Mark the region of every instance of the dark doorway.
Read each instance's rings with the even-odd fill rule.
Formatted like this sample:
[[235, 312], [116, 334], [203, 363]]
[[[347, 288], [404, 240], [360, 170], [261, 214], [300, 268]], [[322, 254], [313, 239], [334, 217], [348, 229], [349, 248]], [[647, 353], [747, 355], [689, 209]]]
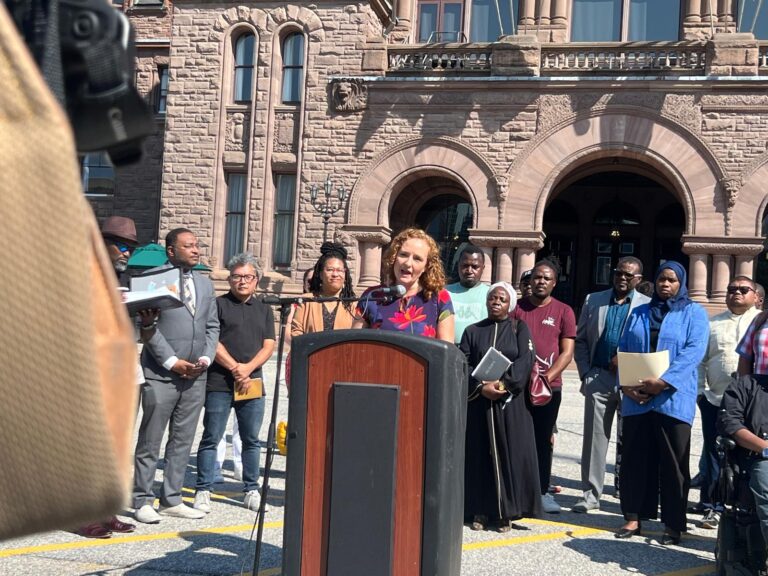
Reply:
[[635, 256], [643, 262], [645, 279], [651, 279], [657, 266], [664, 260], [676, 259], [687, 267], [689, 258], [681, 252], [681, 238], [685, 229], [685, 215], [683, 209], [669, 187], [660, 183], [661, 177], [650, 177], [633, 168], [629, 171], [614, 169], [612, 164], [608, 170], [596, 171], [594, 167], [583, 177], [566, 181], [563, 187], [555, 191], [554, 198], [544, 212], [543, 227], [546, 238], [544, 247], [537, 255], [538, 259], [546, 257], [555, 260], [561, 269], [554, 295], [578, 310], [587, 293], [611, 288], [611, 272], [621, 256]]

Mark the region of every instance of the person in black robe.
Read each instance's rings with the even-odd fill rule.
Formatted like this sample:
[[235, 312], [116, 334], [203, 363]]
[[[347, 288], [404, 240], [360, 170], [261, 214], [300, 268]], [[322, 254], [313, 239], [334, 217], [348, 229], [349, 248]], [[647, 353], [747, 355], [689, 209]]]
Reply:
[[516, 294], [510, 283], [500, 282], [491, 286], [487, 298], [488, 318], [466, 328], [459, 347], [467, 358], [470, 374], [492, 345], [513, 363], [499, 380], [488, 382], [478, 381], [470, 375], [468, 381], [468, 408], [465, 455], [465, 491], [464, 510], [465, 520], [473, 530], [482, 530], [492, 523], [499, 532], [506, 532], [512, 528], [522, 529], [512, 521], [525, 517], [535, 517], [541, 514], [541, 498], [532, 418], [526, 406], [525, 397], [535, 355], [529, 330], [525, 323], [508, 317], [516, 305]]

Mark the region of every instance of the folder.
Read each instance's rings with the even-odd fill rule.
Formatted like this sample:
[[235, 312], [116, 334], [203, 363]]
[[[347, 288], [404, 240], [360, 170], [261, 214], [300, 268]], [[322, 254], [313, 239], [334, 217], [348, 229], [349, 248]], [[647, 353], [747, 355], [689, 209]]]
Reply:
[[239, 393], [235, 384], [234, 399], [236, 401], [240, 401], [261, 398], [263, 389], [263, 382], [262, 378], [254, 378], [250, 380], [250, 385], [247, 392], [243, 394]]
[[663, 351], [651, 353], [638, 353], [618, 352], [618, 366], [619, 382], [621, 386], [629, 387], [640, 386], [640, 380], [651, 378], [659, 378], [669, 367], [669, 350], [663, 350]]

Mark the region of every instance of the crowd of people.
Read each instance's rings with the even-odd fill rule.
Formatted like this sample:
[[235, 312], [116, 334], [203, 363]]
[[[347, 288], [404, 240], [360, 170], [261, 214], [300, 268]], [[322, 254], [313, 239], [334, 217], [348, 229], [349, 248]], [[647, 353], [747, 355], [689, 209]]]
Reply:
[[[411, 227], [394, 236], [383, 258], [382, 284], [355, 297], [346, 248], [325, 242], [315, 265], [304, 276], [305, 296], [324, 300], [302, 302], [292, 311], [290, 336], [347, 328], [381, 329], [443, 340], [460, 347], [471, 374], [491, 348], [504, 355], [511, 364], [497, 380], [479, 380], [470, 375], [466, 385], [467, 408], [464, 517], [471, 530], [519, 528], [519, 520], [562, 511], [550, 482], [563, 371], [574, 361], [584, 397], [581, 496], [571, 510], [584, 514], [601, 508], [608, 450], [617, 419], [616, 487], [625, 521], [614, 534], [621, 540], [642, 534], [642, 521], [660, 517], [665, 527], [661, 544], [679, 544], [686, 529], [687, 512], [702, 513], [701, 527], [716, 528], [723, 505], [715, 488], [719, 471], [715, 440], [718, 432], [729, 434], [745, 449], [755, 454], [753, 489], [763, 527], [768, 523], [768, 420], [752, 411], [755, 397], [768, 391], [768, 324], [761, 310], [764, 290], [749, 277], [736, 275], [727, 285], [726, 311], [709, 318], [704, 308], [688, 296], [685, 266], [673, 261], [662, 262], [651, 281], [644, 281], [643, 263], [632, 255], [618, 259], [610, 289], [587, 295], [577, 320], [572, 308], [552, 296], [560, 274], [556, 263], [544, 259], [520, 277], [519, 293], [508, 282], [484, 283], [485, 254], [469, 244], [458, 255], [458, 282], [448, 285], [437, 243], [425, 231]], [[133, 499], [136, 521], [158, 523], [163, 515], [198, 520], [211, 510], [211, 487], [217, 480], [217, 457], [230, 413], [235, 412], [245, 507], [259, 509], [259, 434], [264, 415], [262, 367], [275, 350], [273, 311], [255, 295], [262, 270], [253, 255], [239, 254], [229, 261], [229, 292], [216, 298], [212, 281], [195, 269], [201, 256], [197, 239], [191, 229], [173, 229], [166, 237], [167, 268], [180, 268], [184, 307], [141, 311], [137, 327], [142, 347], [140, 375], [142, 413], [136, 447]], [[122, 284], [125, 263], [136, 244], [135, 226], [115, 216], [103, 224], [104, 239]], [[618, 354], [665, 352], [669, 363], [660, 375], [629, 382], [620, 378]], [[698, 405], [702, 425], [703, 451], [697, 466], [701, 501], [689, 510], [691, 429]], [[192, 508], [182, 502], [181, 492], [198, 420], [203, 409], [203, 432], [197, 451], [196, 494]], [[80, 534], [96, 538], [135, 528], [114, 518], [81, 528]], [[168, 431], [159, 509], [155, 509], [153, 486], [162, 437]], [[401, 291], [384, 300], [370, 297], [384, 286], [399, 286]], [[547, 390], [543, 400], [531, 391], [534, 384]]]

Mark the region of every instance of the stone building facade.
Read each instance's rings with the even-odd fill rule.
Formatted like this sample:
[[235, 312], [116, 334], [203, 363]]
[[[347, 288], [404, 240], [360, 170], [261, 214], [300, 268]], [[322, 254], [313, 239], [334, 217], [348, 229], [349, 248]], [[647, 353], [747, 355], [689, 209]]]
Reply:
[[[164, 109], [142, 165], [118, 174], [116, 192], [99, 210], [137, 216], [143, 240], [149, 240], [179, 225], [197, 230], [215, 278], [222, 278], [226, 255], [242, 247], [262, 258], [266, 268], [265, 290], [299, 291], [301, 273], [315, 261], [322, 238], [335, 239], [349, 247], [356, 282], [361, 288], [378, 282], [382, 250], [396, 231], [413, 224], [428, 228], [439, 240], [449, 267], [464, 240], [481, 246], [486, 255], [485, 279], [514, 281], [543, 254], [558, 259], [562, 267], [558, 295], [576, 305], [587, 292], [605, 287], [617, 257], [634, 253], [650, 271], [663, 259], [680, 258], [689, 266], [689, 287], [694, 298], [715, 309], [722, 306], [729, 276], [740, 273], [768, 280], [758, 263], [764, 261], [763, 223], [768, 205], [768, 44], [738, 30], [736, 0], [719, 0], [712, 15], [705, 0], [683, 0], [679, 14], [679, 38], [670, 41], [570, 43], [578, 0], [519, 0], [515, 33], [493, 42], [418, 42], [422, 0], [399, 0], [394, 8], [384, 0], [287, 4], [258, 1], [236, 5], [208, 0], [178, 0], [174, 3], [123, 5], [138, 30], [137, 76], [139, 87]], [[325, 179], [329, 178], [330, 204], [341, 209], [325, 217], [315, 208], [325, 201]], [[167, 95], [160, 80], [167, 69]]]

